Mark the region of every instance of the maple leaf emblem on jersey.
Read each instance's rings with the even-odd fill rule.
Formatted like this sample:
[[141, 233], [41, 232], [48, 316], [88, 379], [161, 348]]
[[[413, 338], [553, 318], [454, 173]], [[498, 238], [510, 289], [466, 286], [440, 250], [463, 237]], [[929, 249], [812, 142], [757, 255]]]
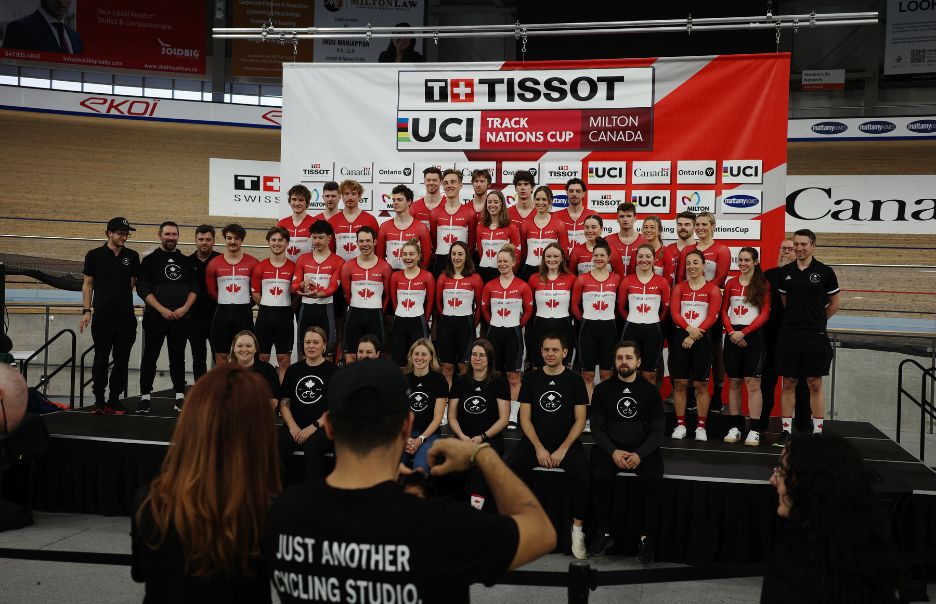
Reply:
[[497, 313], [500, 317], [504, 318], [508, 317], [511, 313], [511, 311], [507, 308], [500, 308], [497, 312]]
[[450, 298], [447, 303], [450, 307], [456, 308], [462, 305], [463, 303], [461, 299], [457, 298]]
[[543, 252], [544, 252], [544, 248], [540, 247], [533, 249], [533, 252], [534, 256], [538, 257], [542, 256]]
[[242, 288], [236, 284], [232, 283], [225, 288], [229, 293], [238, 293]]
[[546, 301], [545, 303], [548, 308], [555, 308], [559, 306], [559, 301], [553, 298]]
[[269, 291], [270, 294], [274, 296], [278, 296], [282, 294], [284, 290], [277, 286], [273, 286]]
[[299, 248], [295, 246], [291, 246], [286, 249], [287, 254], [291, 256], [295, 256], [299, 254], [300, 252]]
[[409, 298], [404, 298], [400, 303], [403, 308], [408, 310], [411, 309], [415, 306], [415, 301]]
[[698, 319], [700, 315], [699, 314], [698, 312], [693, 310], [689, 310], [683, 315], [686, 319], [691, 321], [692, 320]]
[[358, 295], [366, 300], [369, 299], [375, 295], [375, 292], [367, 288], [362, 289], [357, 291]]
[[648, 313], [651, 309], [651, 308], [648, 304], [644, 303], [637, 305], [636, 309], [638, 313], [644, 314]]
[[443, 237], [443, 241], [448, 244], [451, 244], [457, 241], [457, 237], [452, 233], [449, 233]]
[[608, 309], [608, 305], [606, 302], [602, 301], [597, 301], [591, 306], [597, 311], [604, 311]]
[[343, 247], [344, 250], [349, 253], [354, 252], [357, 248], [356, 244], [352, 242], [347, 242]]
[[492, 249], [493, 248], [488, 248], [485, 253], [487, 257], [491, 258], [495, 257], [497, 253], [496, 250]]
[[743, 316], [745, 315], [749, 312], [748, 308], [742, 305], [739, 305], [733, 309], [736, 315], [739, 316]]
[[401, 248], [397, 248], [392, 251], [392, 256], [396, 258], [397, 258], [400, 256]]

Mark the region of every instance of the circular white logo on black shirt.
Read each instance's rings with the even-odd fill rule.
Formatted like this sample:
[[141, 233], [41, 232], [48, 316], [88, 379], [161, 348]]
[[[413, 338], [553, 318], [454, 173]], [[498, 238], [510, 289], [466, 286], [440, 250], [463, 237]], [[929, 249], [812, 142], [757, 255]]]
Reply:
[[637, 413], [637, 404], [636, 400], [629, 396], [625, 396], [618, 400], [616, 407], [620, 416], [626, 419], [631, 419], [635, 417]]
[[411, 393], [409, 398], [410, 400], [410, 406], [413, 412], [422, 412], [428, 407], [429, 397], [426, 393], [418, 391]]
[[129, 266], [130, 262], [130, 259], [127, 257], [125, 257], [121, 259], [121, 263], [126, 266]]
[[167, 264], [164, 269], [165, 275], [168, 279], [174, 281], [180, 278], [182, 273], [181, 269], [178, 265], [174, 264]]
[[562, 395], [555, 391], [547, 391], [540, 397], [539, 402], [541, 408], [545, 411], [550, 412], [554, 412], [560, 409], [562, 405]]
[[463, 401], [463, 407], [466, 412], [475, 415], [483, 414], [486, 411], [487, 403], [486, 399], [480, 396], [470, 396]]
[[812, 273], [809, 275], [809, 279], [812, 283], [817, 284], [819, 283], [821, 278], [819, 274], [817, 273]]
[[315, 375], [311, 375], [301, 379], [297, 383], [295, 390], [296, 399], [301, 403], [307, 405], [318, 403], [322, 398], [325, 390], [323, 382], [321, 378]]

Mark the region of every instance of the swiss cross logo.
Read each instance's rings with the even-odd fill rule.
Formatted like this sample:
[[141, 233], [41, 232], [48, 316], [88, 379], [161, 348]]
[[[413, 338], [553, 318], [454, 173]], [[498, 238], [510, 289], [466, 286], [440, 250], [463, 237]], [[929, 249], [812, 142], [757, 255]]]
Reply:
[[553, 309], [559, 306], [559, 301], [554, 298], [546, 301], [545, 303], [547, 307]]
[[474, 102], [474, 81], [470, 79], [455, 78], [450, 80], [449, 89], [449, 93], [451, 102]]
[[253, 191], [280, 192], [280, 177], [271, 175], [234, 175], [234, 190], [243, 191]]
[[293, 245], [294, 246], [289, 246], [286, 251], [287, 255], [292, 256], [296, 256], [300, 253], [300, 249], [297, 247]]
[[375, 295], [375, 292], [367, 288], [365, 288], [357, 291], [358, 295], [366, 300], [369, 299]]
[[463, 303], [461, 299], [452, 297], [454, 298], [450, 298], [447, 302], [449, 306], [453, 308], [457, 308], [461, 306]]
[[284, 291], [283, 289], [277, 286], [273, 286], [269, 291], [270, 294], [274, 296], [280, 296]]
[[699, 313], [693, 310], [689, 310], [682, 315], [689, 321], [695, 320], [699, 318]]
[[239, 292], [242, 288], [238, 285], [234, 283], [230, 283], [225, 289], [230, 293], [234, 294]]
[[413, 299], [409, 298], [405, 298], [400, 302], [401, 305], [404, 309], [408, 310], [412, 309], [415, 305], [415, 301]]
[[443, 237], [443, 241], [448, 244], [451, 244], [457, 241], [457, 238], [455, 234], [451, 233], [449, 233]]
[[424, 83], [424, 98], [426, 103], [467, 102], [474, 102], [474, 80], [463, 78], [455, 78], [453, 79], [427, 79]]
[[608, 309], [608, 305], [606, 302], [602, 301], [597, 301], [592, 305], [595, 310], [600, 312]]
[[511, 313], [510, 309], [502, 307], [497, 312], [498, 315], [503, 318], [509, 317]]
[[736, 315], [739, 316], [743, 316], [747, 314], [748, 312], [748, 308], [742, 305], [739, 305], [733, 309]]
[[357, 248], [356, 243], [352, 242], [347, 242], [343, 247], [344, 251], [350, 253], [351, 253], [357, 250]]
[[262, 183], [263, 191], [272, 192], [280, 192], [280, 177], [276, 176], [262, 176]]
[[636, 307], [637, 312], [641, 314], [645, 314], [650, 312], [651, 308], [648, 304], [644, 303], [640, 304]]

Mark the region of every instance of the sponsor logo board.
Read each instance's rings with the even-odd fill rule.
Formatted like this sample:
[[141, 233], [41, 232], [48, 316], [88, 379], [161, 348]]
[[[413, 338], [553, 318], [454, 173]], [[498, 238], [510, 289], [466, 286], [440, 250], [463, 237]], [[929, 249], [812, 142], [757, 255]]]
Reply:
[[685, 160], [677, 162], [676, 182], [679, 184], [715, 184], [717, 175], [715, 160]]
[[763, 210], [762, 195], [762, 190], [748, 189], [740, 189], [724, 190], [719, 198], [719, 213], [728, 214], [761, 214]]
[[623, 185], [627, 183], [627, 161], [588, 161], [587, 178], [588, 187], [600, 184]]

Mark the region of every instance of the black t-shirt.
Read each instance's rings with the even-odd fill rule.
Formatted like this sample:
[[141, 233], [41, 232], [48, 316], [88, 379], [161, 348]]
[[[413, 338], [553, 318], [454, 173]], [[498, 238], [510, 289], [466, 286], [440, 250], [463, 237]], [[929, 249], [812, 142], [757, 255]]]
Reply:
[[424, 432], [432, 421], [434, 416], [435, 403], [438, 398], [447, 399], [449, 392], [448, 384], [444, 376], [438, 372], [430, 371], [425, 376], [417, 377], [414, 372], [406, 374], [410, 391], [409, 399], [410, 407], [414, 414], [413, 431]]
[[[153, 294], [160, 304], [171, 310], [175, 310], [184, 305], [189, 293], [201, 294], [197, 275], [193, 269], [190, 259], [177, 249], [171, 252], [158, 248], [142, 259], [137, 284], [137, 293], [144, 301], [149, 294]], [[146, 312], [157, 313], [153, 307], [146, 305]]]
[[195, 318], [210, 319], [216, 310], [217, 302], [207, 294], [207, 287], [205, 279], [205, 275], [207, 264], [215, 257], [222, 254], [213, 250], [206, 261], [199, 260], [197, 251], [188, 256], [190, 263], [195, 273], [200, 294], [197, 298], [189, 313], [190, 316]]
[[813, 257], [810, 264], [805, 270], [800, 270], [796, 262], [792, 262], [781, 268], [779, 291], [786, 296], [787, 303], [784, 309], [783, 321], [781, 327], [780, 338], [795, 337], [826, 336], [827, 319], [825, 309], [829, 301], [829, 297], [839, 292], [839, 287], [834, 270]]
[[588, 405], [588, 396], [582, 376], [566, 367], [559, 375], [552, 376], [545, 374], [541, 368], [524, 377], [518, 398], [519, 402], [531, 404], [532, 423], [538, 437], [545, 447], [550, 448], [558, 447], [567, 437], [575, 421], [575, 405]]
[[403, 493], [399, 485], [386, 481], [369, 488], [349, 490], [332, 488], [322, 480], [286, 488], [273, 502], [262, 543], [262, 554], [273, 584], [283, 603], [308, 601], [349, 602], [419, 602], [423, 604], [469, 601], [469, 584], [477, 582], [494, 583], [508, 568], [517, 550], [519, 534], [516, 523], [509, 517], [479, 512], [450, 498], [422, 499]]
[[[167, 602], [200, 604], [241, 602], [246, 603], [271, 603], [269, 580], [260, 559], [252, 561], [251, 568], [253, 574], [249, 577], [239, 576], [228, 578], [222, 575], [209, 578], [193, 577], [185, 573], [185, 556], [180, 540], [173, 530], [156, 550], [146, 544], [153, 541], [154, 521], [147, 507], [138, 526], [135, 511], [131, 518], [132, 556], [131, 577], [138, 582], [145, 582], [146, 588], [143, 603], [163, 603]], [[137, 509], [146, 493], [145, 487], [136, 493]]]
[[477, 381], [469, 377], [459, 377], [454, 380], [450, 398], [458, 399], [457, 420], [463, 433], [469, 437], [477, 436], [489, 429], [499, 418], [499, 408], [497, 399], [510, 400], [510, 393], [508, 384], [504, 376], [498, 376], [486, 384], [482, 381]]
[[277, 371], [273, 366], [266, 362], [256, 359], [251, 368], [265, 379], [270, 388], [270, 398], [276, 398], [281, 389], [281, 387]]
[[604, 381], [596, 386], [592, 396], [591, 417], [591, 433], [597, 445], [609, 455], [616, 449], [635, 452], [643, 459], [651, 453], [657, 450], [662, 442], [665, 422], [663, 404], [658, 389], [638, 374], [633, 382], [625, 382], [615, 376]]
[[89, 250], [86, 255], [82, 273], [93, 278], [93, 306], [96, 312], [133, 312], [133, 299], [130, 279], [137, 277], [140, 264], [139, 253], [124, 246], [117, 255], [105, 244], [103, 246]]
[[289, 408], [294, 420], [300, 428], [304, 428], [318, 420], [327, 409], [326, 393], [330, 378], [337, 368], [332, 362], [325, 361], [315, 366], [310, 366], [304, 361], [299, 361], [289, 367], [285, 373], [282, 385], [279, 391], [279, 399], [289, 399]]

